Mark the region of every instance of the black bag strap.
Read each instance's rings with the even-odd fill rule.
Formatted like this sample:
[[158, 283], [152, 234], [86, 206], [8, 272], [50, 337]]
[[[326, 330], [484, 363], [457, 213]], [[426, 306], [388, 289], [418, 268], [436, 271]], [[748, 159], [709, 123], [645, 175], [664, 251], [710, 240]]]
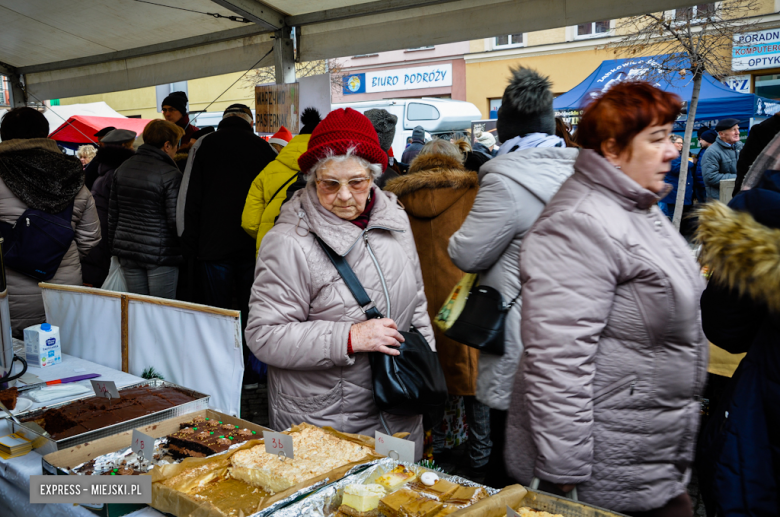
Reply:
[[272, 196], [269, 200], [266, 206], [270, 205], [270, 204], [283, 188], [288, 185], [291, 181], [297, 177], [298, 173], [297, 172], [291, 177], [281, 186], [277, 190]]
[[505, 310], [508, 311], [512, 308], [517, 300], [520, 296], [522, 292], [522, 286], [521, 288], [517, 295], [505, 306]]
[[345, 258], [339, 255], [315, 234], [315, 238], [339, 273], [348, 288], [358, 303], [362, 311], [368, 319], [374, 319], [383, 317], [381, 313], [376, 307], [352, 269], [347, 262]]

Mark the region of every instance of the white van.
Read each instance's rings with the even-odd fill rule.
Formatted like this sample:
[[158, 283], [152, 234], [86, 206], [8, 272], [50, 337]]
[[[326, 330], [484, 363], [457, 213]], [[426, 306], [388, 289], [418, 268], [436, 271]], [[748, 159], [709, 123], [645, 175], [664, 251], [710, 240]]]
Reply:
[[448, 99], [428, 98], [419, 99], [387, 99], [383, 100], [333, 104], [332, 109], [345, 108], [349, 107], [362, 113], [371, 109], [384, 109], [398, 117], [398, 121], [394, 140], [392, 146], [394, 157], [400, 159], [406, 146], [406, 139], [412, 136], [413, 129], [418, 125], [423, 127], [428, 134], [435, 135], [447, 135], [452, 133], [470, 131], [472, 121], [480, 120], [482, 116], [478, 108], [472, 103]]

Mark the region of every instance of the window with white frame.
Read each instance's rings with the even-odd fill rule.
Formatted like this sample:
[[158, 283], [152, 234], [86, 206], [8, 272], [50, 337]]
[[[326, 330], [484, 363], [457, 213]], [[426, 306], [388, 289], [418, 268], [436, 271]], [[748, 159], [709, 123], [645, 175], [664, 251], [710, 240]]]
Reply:
[[600, 21], [581, 24], [577, 25], [575, 35], [576, 38], [587, 38], [607, 36], [609, 34], [611, 27], [611, 21], [607, 20], [605, 21]]
[[714, 15], [716, 10], [716, 2], [709, 3], [697, 4], [689, 7], [674, 9], [674, 19], [681, 22], [701, 20]]
[[524, 43], [524, 36], [521, 32], [520, 34], [514, 34], [498, 36], [494, 38], [493, 44], [493, 48], [496, 49], [513, 47], [522, 46]]

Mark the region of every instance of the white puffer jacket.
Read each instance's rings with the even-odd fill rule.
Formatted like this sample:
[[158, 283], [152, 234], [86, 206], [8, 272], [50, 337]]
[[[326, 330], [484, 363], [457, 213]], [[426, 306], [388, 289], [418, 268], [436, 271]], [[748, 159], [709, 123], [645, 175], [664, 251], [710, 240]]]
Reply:
[[[520, 292], [520, 248], [524, 237], [563, 182], [573, 173], [573, 165], [579, 150], [568, 148], [531, 148], [500, 156], [485, 163], [480, 170], [480, 188], [471, 211], [462, 226], [450, 239], [448, 251], [453, 262], [463, 271], [480, 274], [480, 283], [498, 289], [506, 304]], [[501, 356], [480, 354], [476, 398], [493, 409], [504, 410], [509, 408], [513, 384], [523, 349], [520, 333], [521, 298], [518, 300], [505, 321], [505, 353]]]

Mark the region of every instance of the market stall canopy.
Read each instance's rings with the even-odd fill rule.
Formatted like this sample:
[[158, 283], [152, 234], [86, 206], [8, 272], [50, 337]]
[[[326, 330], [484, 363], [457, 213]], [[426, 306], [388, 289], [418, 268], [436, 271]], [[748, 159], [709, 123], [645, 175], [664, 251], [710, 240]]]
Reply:
[[54, 106], [47, 107], [43, 114], [49, 123], [49, 129], [57, 128], [71, 117], [76, 116], [110, 117], [113, 118], [126, 118], [112, 108], [106, 103], [101, 101], [101, 102]]
[[[432, 45], [547, 29], [695, 5], [693, 0], [467, 0], [195, 0], [146, 3], [130, 0], [99, 2], [92, 0], [0, 0], [0, 19], [4, 20], [0, 37], [0, 73], [24, 77], [28, 94], [42, 100], [124, 90], [247, 70], [272, 48], [274, 32], [295, 27], [299, 61], [305, 61]], [[258, 66], [273, 66], [274, 56], [269, 54]], [[233, 21], [226, 16], [243, 17]]]
[[64, 123], [50, 133], [49, 138], [50, 138], [69, 147], [75, 147], [69, 144], [81, 145], [91, 143], [97, 143], [97, 138], [93, 136], [96, 132], [106, 127], [112, 126], [118, 129], [127, 129], [135, 132], [139, 135], [141, 135], [145, 126], [151, 121], [147, 119], [133, 118], [125, 118], [90, 116], [82, 116], [78, 115], [71, 117]]
[[[646, 80], [663, 90], [677, 94], [686, 104], [683, 113], [678, 119], [675, 129], [680, 130], [687, 117], [687, 105], [691, 100], [693, 89], [693, 80], [691, 75], [671, 74], [662, 74], [659, 69], [666, 56], [645, 57], [602, 61], [601, 65], [581, 83], [567, 93], [561, 95], [554, 100], [555, 115], [566, 118], [570, 123], [576, 125], [582, 110], [596, 95], [606, 91], [614, 84], [628, 80]], [[696, 126], [703, 124], [712, 127], [722, 118], [739, 118], [741, 126], [747, 126], [751, 118], [771, 116], [780, 106], [776, 101], [762, 98], [754, 94], [739, 93], [722, 84], [706, 71], [703, 76], [696, 116]]]

